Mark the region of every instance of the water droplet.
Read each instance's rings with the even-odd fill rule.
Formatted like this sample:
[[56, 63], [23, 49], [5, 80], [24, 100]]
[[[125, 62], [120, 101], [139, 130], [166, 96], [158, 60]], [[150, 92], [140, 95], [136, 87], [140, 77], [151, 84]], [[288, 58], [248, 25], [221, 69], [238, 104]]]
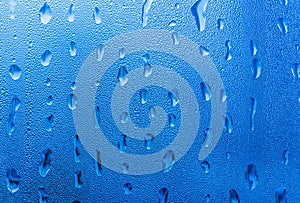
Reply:
[[152, 150], [154, 146], [154, 136], [152, 134], [148, 133], [145, 135], [145, 143], [144, 141], [146, 149], [148, 150]]
[[231, 155], [230, 152], [226, 152], [226, 159], [229, 160]]
[[140, 100], [141, 104], [145, 104], [148, 100], [148, 91], [144, 89], [140, 91]]
[[285, 165], [287, 165], [289, 160], [289, 151], [288, 150], [284, 150], [284, 152], [282, 154], [281, 162]]
[[82, 187], [83, 183], [81, 180], [82, 172], [81, 171], [77, 171], [74, 173], [75, 183], [75, 187], [79, 189]]
[[152, 66], [149, 64], [145, 64], [144, 69], [144, 77], [149, 77], [152, 73]]
[[128, 76], [127, 78], [128, 74], [128, 71], [126, 67], [122, 66], [119, 70], [118, 72], [118, 76], [117, 77], [119, 81], [121, 86], [124, 86], [128, 81]]
[[74, 90], [76, 89], [76, 82], [72, 82], [71, 85], [71, 89]]
[[15, 41], [17, 39], [17, 35], [14, 35], [13, 38]]
[[169, 22], [168, 26], [171, 27], [175, 27], [176, 26], [176, 22], [177, 21], [173, 20]]
[[97, 61], [101, 61], [104, 55], [104, 45], [100, 44], [97, 48]]
[[225, 128], [229, 134], [231, 134], [233, 130], [233, 121], [231, 115], [227, 113], [225, 116], [223, 116], [225, 120]]
[[74, 6], [75, 5], [71, 4], [68, 11], [68, 21], [70, 22], [74, 22], [75, 18], [74, 11]]
[[220, 18], [220, 20], [219, 18], [217, 22], [218, 24], [218, 29], [220, 30], [224, 29], [225, 24], [224, 20]]
[[46, 100], [47, 105], [51, 106], [53, 103], [53, 97], [51, 96], [49, 96]]
[[52, 58], [52, 52], [48, 50], [46, 50], [41, 56], [41, 64], [46, 67], [47, 66], [49, 65]]
[[76, 43], [73, 41], [70, 42], [70, 47], [69, 51], [71, 56], [76, 56], [76, 52], [77, 48], [76, 47]]
[[7, 188], [11, 193], [14, 193], [18, 191], [20, 187], [21, 178], [18, 174], [18, 173], [15, 169], [11, 168], [13, 169], [8, 169], [6, 174], [6, 178]]
[[255, 56], [256, 55], [258, 50], [256, 44], [254, 40], [251, 40], [250, 43], [251, 48], [251, 52], [252, 56]]
[[250, 128], [252, 132], [254, 129], [254, 121], [256, 110], [257, 105], [257, 101], [256, 98], [251, 97], [251, 113]]
[[97, 6], [96, 8], [95, 6], [93, 14], [94, 18], [96, 24], [100, 24], [102, 21], [100, 15], [100, 10]]
[[168, 199], [169, 191], [168, 189], [164, 187], [165, 188], [162, 188], [158, 191], [159, 195], [159, 203], [167, 203]]
[[262, 64], [261, 64], [260, 60], [256, 59], [253, 59], [252, 65], [252, 69], [253, 77], [256, 79], [260, 77], [262, 68]]
[[142, 8], [142, 26], [145, 27], [147, 25], [149, 16], [148, 15], [150, 9], [152, 4], [153, 0], [145, 0], [145, 1]]
[[48, 194], [44, 188], [41, 188], [38, 190], [39, 194], [39, 203], [48, 203], [48, 202], [49, 195]]
[[179, 102], [178, 91], [177, 90], [173, 90], [173, 91], [168, 93], [168, 96], [171, 102], [171, 104], [174, 108]]
[[229, 192], [229, 203], [240, 203], [240, 198], [238, 194], [235, 189], [230, 189]]
[[73, 94], [68, 95], [67, 99], [68, 107], [72, 110], [76, 109], [77, 99], [76, 95], [72, 93]]
[[249, 164], [247, 167], [247, 171], [245, 173], [245, 179], [247, 180], [249, 189], [252, 190], [254, 190], [257, 185], [258, 181], [258, 177], [256, 168], [254, 164]]
[[225, 59], [229, 61], [230, 60], [232, 59], [232, 52], [231, 54], [232, 51], [231, 50], [232, 46], [231, 48], [231, 43], [228, 39], [225, 43], [225, 45], [227, 49], [226, 56], [225, 54]]
[[175, 162], [175, 156], [173, 151], [172, 150], [168, 150], [165, 155], [164, 155], [162, 159], [163, 167], [163, 171], [166, 172], [170, 171], [171, 170], [173, 165]]
[[205, 201], [206, 203], [210, 202], [211, 197], [210, 196], [208, 193], [205, 197]]
[[298, 78], [299, 80], [300, 76], [300, 64], [296, 63], [295, 63], [293, 68], [291, 68], [293, 77]]
[[285, 203], [289, 202], [287, 200], [287, 189], [282, 187], [278, 187], [280, 188], [276, 189], [275, 193], [276, 203]]
[[167, 117], [169, 117], [168, 121], [169, 119], [169, 126], [173, 128], [174, 127], [175, 127], [176, 120], [176, 116], [173, 114], [171, 114]]
[[10, 75], [13, 80], [18, 80], [20, 77], [22, 72], [21, 70], [18, 66], [14, 64], [15, 65], [11, 65], [9, 69], [9, 73]]
[[50, 87], [51, 83], [51, 81], [48, 77], [46, 80], [46, 86], [49, 87]]
[[176, 45], [180, 44], [179, 43], [179, 36], [177, 32], [173, 32], [172, 35], [173, 44]]
[[210, 169], [210, 164], [206, 161], [204, 161], [201, 163], [201, 167], [204, 172], [205, 173], [209, 173]]
[[123, 48], [122, 47], [119, 51], [119, 56], [121, 59], [125, 57], [125, 49]]
[[39, 165], [39, 174], [43, 177], [45, 177], [48, 173], [50, 171], [51, 165], [52, 151], [48, 148], [44, 150], [41, 153], [41, 161]]
[[153, 118], [157, 116], [157, 112], [155, 107], [153, 107], [150, 109], [149, 116], [151, 118]]
[[202, 56], [206, 56], [209, 55], [209, 51], [206, 47], [202, 46], [200, 46], [200, 53]]
[[52, 15], [51, 9], [47, 2], [46, 1], [42, 7], [39, 12], [40, 12], [40, 20], [42, 24], [46, 24], [49, 23], [50, 19], [51, 21]]
[[96, 151], [97, 155], [97, 160], [94, 160], [95, 168], [95, 169], [97, 176], [102, 176], [102, 171], [101, 158], [101, 154], [99, 150]]
[[126, 139], [126, 135], [125, 134], [121, 134], [119, 138], [118, 147], [118, 148], [122, 154], [123, 153], [125, 152], [127, 148]]
[[284, 34], [286, 34], [288, 32], [288, 28], [286, 22], [283, 18], [279, 18], [277, 21], [277, 25], [280, 31]]
[[176, 3], [175, 6], [178, 10], [180, 8], [180, 4], [178, 3]]
[[125, 122], [126, 124], [129, 118], [129, 114], [127, 112], [123, 112], [122, 114], [121, 112], [120, 119], [121, 123], [125, 124]]
[[54, 115], [51, 114], [50, 116], [46, 118], [46, 130], [49, 132], [52, 130], [54, 121]]
[[202, 94], [204, 100], [205, 98], [205, 101], [210, 101], [211, 97], [212, 97], [211, 92], [211, 87], [204, 82], [202, 82], [200, 83]]
[[20, 106], [21, 102], [17, 97], [14, 97], [11, 102], [11, 112], [9, 116], [7, 128], [7, 133], [8, 135], [12, 135], [13, 130], [14, 132], [15, 125], [15, 121], [16, 113], [18, 110]]
[[129, 164], [127, 163], [123, 163], [121, 166], [122, 170], [124, 174], [128, 174], [129, 170]]
[[225, 90], [223, 89], [221, 90], [220, 91], [220, 100], [221, 102], [225, 102], [227, 99], [227, 94]]
[[288, 0], [281, 0], [281, 4], [286, 5], [288, 4]]
[[131, 183], [127, 183], [123, 185], [123, 189], [126, 195], [129, 195], [132, 191], [133, 188]]
[[200, 32], [204, 31], [206, 22], [206, 13], [205, 13], [208, 1], [209, 0], [198, 0], [191, 8], [192, 15], [195, 17], [197, 27]]
[[143, 55], [142, 58], [144, 62], [144, 64], [149, 64], [150, 56], [150, 55], [151, 54], [147, 53]]
[[78, 147], [78, 143], [80, 142], [79, 137], [76, 133], [74, 140], [74, 150], [73, 155], [74, 153], [74, 159], [75, 163], [78, 163], [80, 160], [80, 158], [79, 158], [81, 154], [80, 153]]

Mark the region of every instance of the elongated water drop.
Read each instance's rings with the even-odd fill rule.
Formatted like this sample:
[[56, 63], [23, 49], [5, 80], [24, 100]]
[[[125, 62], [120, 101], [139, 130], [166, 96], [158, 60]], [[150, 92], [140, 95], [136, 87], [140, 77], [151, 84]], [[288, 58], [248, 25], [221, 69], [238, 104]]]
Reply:
[[252, 66], [253, 77], [256, 79], [260, 77], [262, 68], [262, 64], [261, 64], [260, 60], [256, 59], [253, 59]]
[[102, 176], [102, 171], [101, 158], [101, 154], [99, 150], [96, 150], [96, 159], [98, 160], [94, 160], [95, 169], [97, 176]]
[[39, 194], [39, 203], [48, 203], [49, 202], [48, 198], [49, 200], [49, 195], [48, 194], [44, 188], [41, 188], [38, 190]]
[[200, 46], [200, 53], [202, 56], [206, 56], [209, 55], [209, 51], [206, 47], [202, 46]]
[[127, 149], [126, 136], [125, 134], [121, 134], [119, 138], [118, 147], [118, 148], [122, 154], [123, 153], [127, 150], [125, 149]]
[[45, 177], [48, 173], [50, 171], [51, 165], [52, 151], [48, 148], [44, 150], [41, 153], [41, 160], [39, 166], [39, 174], [43, 177]]
[[162, 188], [158, 191], [159, 195], [159, 203], [167, 203], [168, 199], [169, 191], [168, 189], [164, 187], [165, 188]]
[[75, 5], [71, 4], [68, 10], [68, 21], [70, 22], [74, 22], [75, 18], [74, 11], [74, 6]]
[[256, 112], [257, 102], [256, 98], [252, 97], [251, 98], [251, 113], [250, 128], [252, 132], [254, 129], [254, 124], [255, 116]]
[[152, 150], [154, 146], [154, 136], [152, 134], [148, 133], [145, 135], [144, 143], [147, 150]]
[[18, 174], [18, 173], [15, 168], [14, 170], [12, 167], [12, 169], [8, 169], [6, 175], [6, 181], [7, 185], [6, 186], [8, 190], [12, 193], [14, 193], [18, 191], [20, 187], [21, 178]]
[[225, 43], [225, 45], [227, 49], [225, 57], [225, 59], [229, 61], [230, 60], [232, 59], [232, 52], [231, 48], [232, 50], [231, 43], [228, 39]]
[[12, 135], [13, 130], [14, 132], [15, 124], [15, 120], [16, 114], [20, 106], [21, 102], [17, 97], [14, 97], [11, 102], [11, 112], [9, 116], [7, 128], [7, 133], [8, 135]]
[[80, 171], [76, 171], [74, 174], [75, 183], [75, 187], [79, 189], [82, 187], [83, 183], [81, 180], [82, 172]]
[[127, 183], [123, 185], [123, 189], [126, 195], [129, 195], [132, 191], [133, 188], [131, 183]]
[[53, 97], [51, 96], [49, 96], [46, 100], [47, 105], [51, 106], [53, 103]]
[[18, 80], [20, 77], [22, 72], [21, 70], [18, 66], [14, 64], [15, 65], [11, 65], [9, 69], [9, 73], [10, 75], [13, 80]]
[[49, 65], [52, 58], [52, 52], [48, 50], [46, 50], [41, 56], [41, 64], [46, 67], [47, 66]]
[[76, 50], [77, 52], [76, 43], [73, 41], [70, 42], [70, 47], [69, 51], [71, 56], [76, 56]]
[[122, 112], [120, 116], [120, 119], [121, 123], [125, 124], [125, 122], [126, 124], [129, 118], [129, 116], [128, 112]]
[[212, 96], [211, 91], [211, 87], [204, 82], [202, 82], [200, 83], [203, 99], [204, 97], [205, 101], [210, 101], [210, 100]]
[[280, 17], [277, 21], [277, 25], [280, 31], [284, 34], [286, 34], [288, 31], [288, 29], [285, 19], [281, 18]]
[[68, 107], [72, 110], [76, 109], [77, 99], [76, 95], [72, 93], [73, 94], [68, 95], [67, 99]]
[[287, 165], [289, 160], [289, 151], [288, 150], [284, 150], [283, 154], [282, 152], [282, 156], [281, 160], [282, 164]]
[[152, 66], [149, 64], [145, 64], [144, 69], [144, 77], [149, 77], [152, 73]]
[[224, 117], [225, 119], [225, 127], [228, 133], [231, 134], [233, 130], [233, 121], [231, 115], [227, 113]]
[[54, 115], [51, 114], [51, 115], [46, 118], [46, 130], [49, 132], [52, 130], [54, 122]]
[[171, 104], [174, 108], [179, 102], [179, 98], [178, 91], [177, 90], [173, 90], [173, 91], [168, 93], [168, 96], [171, 102]]
[[148, 91], [144, 89], [140, 91], [140, 100], [141, 104], [145, 104], [148, 100]]
[[202, 161], [201, 166], [202, 169], [204, 173], [209, 173], [210, 169], [210, 164], [206, 161]]
[[118, 72], [118, 76], [117, 77], [119, 81], [121, 86], [124, 86], [128, 81], [128, 76], [127, 78], [128, 74], [128, 71], [126, 67], [124, 66], [122, 66], [119, 70]]
[[145, 1], [142, 8], [142, 26], [145, 27], [147, 25], [149, 16], [148, 16], [151, 6], [153, 2], [153, 0], [145, 0]]
[[104, 55], [104, 45], [100, 44], [97, 48], [97, 61], [101, 61]]
[[119, 51], [119, 56], [121, 59], [125, 57], [125, 49], [123, 48], [122, 47]]
[[94, 19], [96, 24], [100, 24], [102, 22], [100, 14], [100, 9], [97, 7], [95, 7], [93, 13]]
[[256, 44], [254, 40], [251, 40], [250, 42], [251, 52], [252, 56], [255, 56], [256, 55], [258, 50]]
[[168, 150], [162, 158], [163, 170], [165, 172], [167, 172], [171, 170], [173, 165], [175, 162], [175, 156], [173, 151], [172, 150]]
[[217, 22], [218, 24], [218, 29], [220, 30], [224, 29], [225, 24], [224, 20], [220, 18], [220, 20], [219, 18]]
[[295, 63], [293, 67], [292, 69], [291, 67], [293, 77], [296, 78], [300, 79], [300, 64], [296, 63]]
[[173, 128], [174, 126], [175, 128], [176, 123], [175, 125], [176, 121], [176, 116], [173, 114], [169, 114], [168, 118], [169, 116], [169, 126]]
[[39, 12], [40, 12], [40, 20], [42, 24], [46, 24], [49, 23], [52, 17], [52, 14], [51, 9], [47, 2], [46, 1], [42, 7]]
[[288, 203], [287, 198], [287, 189], [282, 187], [278, 187], [280, 188], [276, 189], [275, 193], [276, 203]]
[[235, 189], [230, 189], [229, 194], [229, 203], [240, 203], [240, 198], [238, 194]]
[[257, 185], [258, 181], [258, 177], [256, 168], [254, 164], [249, 164], [247, 167], [247, 171], [245, 173], [245, 179], [247, 180], [249, 189], [252, 190], [254, 190]]
[[172, 35], [173, 44], [176, 45], [180, 44], [179, 43], [179, 36], [177, 32], [173, 32]]
[[48, 77], [46, 80], [46, 86], [49, 87], [50, 87], [51, 83], [51, 81]]
[[227, 94], [225, 90], [223, 89], [221, 90], [220, 91], [220, 100], [221, 102], [225, 102], [227, 99]]
[[74, 153], [74, 159], [75, 163], [78, 163], [80, 160], [80, 158], [79, 158], [81, 154], [80, 153], [78, 147], [78, 143], [80, 143], [79, 137], [78, 134], [76, 134], [74, 140], [74, 150], [73, 155]]
[[195, 17], [197, 27], [200, 32], [204, 31], [206, 24], [206, 9], [208, 1], [209, 0], [198, 0], [198, 1], [194, 3], [194, 4], [191, 8], [192, 15]]

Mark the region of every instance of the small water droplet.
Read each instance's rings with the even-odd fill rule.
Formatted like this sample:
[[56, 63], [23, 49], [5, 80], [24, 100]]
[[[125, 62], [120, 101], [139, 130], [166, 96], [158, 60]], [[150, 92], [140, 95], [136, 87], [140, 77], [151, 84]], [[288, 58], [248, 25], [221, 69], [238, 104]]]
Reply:
[[205, 201], [206, 203], [210, 202], [211, 197], [210, 196], [208, 193], [205, 197]]
[[129, 118], [129, 114], [127, 112], [123, 112], [122, 114], [121, 112], [120, 119], [121, 123], [125, 124], [125, 122], [126, 124]]
[[13, 38], [15, 41], [17, 39], [17, 35], [14, 35]]
[[82, 187], [83, 183], [81, 180], [82, 172], [81, 171], [77, 171], [74, 173], [75, 183], [75, 187], [79, 189]]
[[178, 3], [176, 3], [175, 6], [175, 8], [179, 9], [180, 8], [180, 4]]
[[252, 132], [254, 129], [254, 120], [256, 112], [257, 102], [256, 98], [252, 97], [251, 98], [251, 113], [250, 128]]
[[240, 203], [240, 198], [238, 194], [235, 189], [230, 189], [229, 194], [229, 203]]
[[229, 160], [231, 156], [230, 152], [226, 152], [226, 159]]
[[39, 203], [48, 203], [49, 202], [48, 198], [49, 200], [49, 195], [48, 194], [44, 188], [39, 188], [38, 193], [39, 191]]
[[50, 87], [51, 83], [51, 81], [48, 77], [46, 80], [46, 86], [49, 87]]
[[145, 0], [145, 1], [142, 8], [142, 26], [145, 27], [147, 25], [149, 16], [148, 16], [153, 0]]
[[233, 130], [233, 121], [231, 115], [227, 113], [225, 116], [223, 116], [225, 120], [225, 128], [229, 134], [231, 134]]
[[300, 64], [296, 63], [295, 63], [293, 68], [291, 68], [293, 77], [296, 78], [300, 79]]
[[282, 187], [278, 187], [280, 188], [276, 189], [275, 193], [276, 203], [288, 203], [287, 198], [287, 189]]
[[210, 100], [212, 96], [211, 91], [211, 87], [207, 84], [205, 82], [201, 82], [200, 84], [202, 93], [203, 99], [205, 99], [205, 101], [210, 101]]
[[180, 44], [179, 43], [179, 36], [177, 32], [173, 32], [172, 35], [173, 44], [176, 45]]
[[173, 90], [173, 91], [168, 93], [168, 96], [171, 102], [171, 104], [174, 108], [179, 102], [179, 98], [178, 91], [177, 90]]
[[249, 189], [252, 190], [254, 190], [257, 185], [258, 181], [258, 177], [256, 168], [254, 164], [249, 164], [247, 167], [247, 171], [245, 173], [245, 179], [247, 180]]
[[121, 86], [125, 86], [123, 85], [127, 84], [128, 80], [128, 71], [126, 67], [124, 66], [123, 66], [119, 69], [118, 74], [118, 76], [117, 77], [119, 81]]
[[94, 160], [95, 168], [95, 169], [97, 176], [102, 176], [102, 171], [101, 158], [101, 154], [99, 150], [96, 150], [97, 156], [97, 160]]
[[52, 15], [51, 9], [47, 2], [46, 1], [42, 7], [39, 12], [40, 12], [40, 20], [42, 24], [46, 24], [49, 23], [50, 19], [51, 21]]
[[286, 5], [288, 4], [288, 0], [280, 0], [281, 4]]
[[148, 91], [144, 89], [140, 91], [140, 100], [141, 104], [145, 104], [148, 100]]
[[101, 61], [104, 55], [104, 45], [100, 44], [97, 48], [97, 61]]
[[128, 163], [124, 163], [121, 165], [122, 171], [124, 174], [128, 174], [129, 170], [129, 164]]
[[68, 21], [70, 22], [74, 22], [75, 20], [74, 10], [74, 6], [75, 5], [71, 4], [68, 10]]
[[169, 22], [168, 26], [171, 27], [175, 27], [176, 26], [176, 22], [177, 21], [173, 20]]
[[51, 96], [49, 96], [46, 100], [47, 105], [51, 106], [53, 103], [53, 97]]
[[232, 59], [232, 53], [231, 48], [232, 50], [231, 43], [228, 39], [225, 43], [225, 45], [227, 49], [226, 56], [225, 54], [225, 59], [229, 61], [230, 60]]
[[74, 149], [73, 153], [74, 155], [74, 159], [75, 163], [78, 163], [80, 160], [80, 155], [81, 155], [79, 151], [78, 144], [80, 142], [79, 137], [76, 133], [74, 140]]
[[119, 138], [118, 147], [118, 148], [122, 154], [123, 153], [125, 152], [127, 148], [126, 139], [126, 135], [125, 134], [121, 134]]
[[168, 118], [169, 122], [169, 126], [173, 128], [174, 126], [175, 128], [176, 123], [175, 125], [176, 121], [176, 116], [173, 114], [171, 114], [168, 116], [169, 120]]
[[53, 126], [54, 122], [54, 115], [51, 114], [50, 116], [46, 118], [46, 129], [48, 132], [52, 131]]
[[125, 57], [125, 49], [123, 48], [122, 47], [119, 51], [119, 56], [121, 59]]
[[77, 52], [76, 43], [73, 41], [70, 42], [70, 47], [69, 51], [71, 56], [76, 56], [76, 50]]
[[206, 23], [206, 9], [208, 1], [209, 0], [199, 0], [194, 3], [194, 4], [191, 8], [192, 15], [195, 17], [197, 27], [200, 32], [204, 31]]
[[210, 169], [210, 165], [207, 161], [203, 161], [201, 164], [201, 167], [204, 173], [209, 173]]
[[157, 116], [157, 114], [156, 107], [152, 107], [150, 110], [149, 115], [150, 118], [153, 118]]
[[144, 64], [149, 64], [150, 56], [150, 55], [151, 54], [147, 53], [143, 55], [142, 58], [144, 62]]
[[76, 109], [77, 99], [76, 95], [72, 93], [73, 94], [68, 95], [67, 99], [68, 107], [72, 110]]
[[152, 150], [154, 146], [154, 136], [152, 134], [148, 133], [145, 135], [145, 139], [144, 143], [147, 150]]
[[175, 162], [175, 156], [173, 151], [172, 150], [168, 150], [165, 155], [164, 155], [162, 159], [163, 169], [164, 172], [167, 172], [171, 170], [173, 165]]
[[262, 68], [262, 64], [261, 64], [260, 60], [256, 59], [253, 59], [252, 65], [252, 69], [253, 77], [256, 79], [260, 77]]
[[159, 195], [159, 203], [167, 203], [168, 199], [169, 191], [168, 189], [164, 187], [165, 188], [162, 188], [158, 191]]
[[74, 90], [76, 89], [76, 82], [72, 82], [71, 85], [71, 89]]
[[20, 188], [21, 177], [18, 174], [17, 170], [12, 168], [13, 169], [8, 169], [6, 174], [6, 178], [7, 188], [11, 193], [13, 193], [17, 192]]
[[12, 79], [14, 80], [18, 80], [20, 78], [22, 71], [17, 65], [13, 64], [14, 65], [11, 65], [9, 69], [9, 73]]
[[281, 162], [285, 165], [287, 165], [289, 160], [289, 151], [288, 150], [284, 150], [284, 152], [282, 154]]
[[250, 42], [251, 52], [252, 56], [255, 56], [256, 55], [258, 50], [256, 44], [254, 40], [251, 40]]
[[224, 29], [225, 24], [224, 20], [220, 18], [220, 20], [219, 18], [217, 22], [218, 24], [218, 29], [220, 30]]
[[52, 52], [48, 50], [46, 50], [41, 56], [41, 64], [46, 67], [47, 66], [49, 65], [52, 58]]
[[48, 173], [50, 171], [51, 165], [52, 151], [48, 148], [44, 150], [41, 153], [41, 160], [39, 166], [39, 174], [43, 177], [45, 177]]
[[209, 55], [209, 51], [206, 47], [202, 46], [200, 46], [200, 53], [202, 56], [206, 56]]
[[123, 185], [123, 189], [126, 195], [129, 195], [132, 191], [133, 188], [131, 183], [127, 183]]
[[225, 102], [227, 99], [227, 94], [225, 90], [223, 89], [221, 90], [220, 91], [220, 100], [221, 102]]
[[277, 21], [277, 25], [280, 31], [284, 34], [286, 34], [288, 31], [288, 29], [285, 19], [281, 18], [280, 17]]
[[93, 13], [94, 19], [96, 24], [100, 24], [102, 22], [100, 14], [100, 9], [97, 7], [95, 7]]

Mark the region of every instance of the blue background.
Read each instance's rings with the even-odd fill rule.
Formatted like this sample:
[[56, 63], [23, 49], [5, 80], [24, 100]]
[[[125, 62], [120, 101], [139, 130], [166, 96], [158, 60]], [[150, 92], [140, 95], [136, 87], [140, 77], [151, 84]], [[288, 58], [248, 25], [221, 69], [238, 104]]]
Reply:
[[[0, 202], [39, 202], [38, 189], [43, 187], [49, 193], [49, 202], [70, 202], [77, 200], [84, 202], [157, 202], [159, 188], [166, 187], [169, 191], [169, 202], [205, 202], [205, 195], [210, 194], [212, 202], [228, 202], [230, 189], [236, 189], [242, 202], [275, 202], [275, 190], [281, 186], [287, 189], [289, 202], [300, 202], [300, 124], [299, 102], [300, 94], [299, 78], [293, 78], [291, 70], [295, 63], [300, 63], [300, 49], [295, 47], [300, 44], [300, 1], [290, 0], [286, 6], [282, 5], [279, 0], [261, 1], [231, 1], [227, 0], [209, 1], [206, 12], [207, 18], [205, 31], [200, 33], [190, 10], [195, 1], [158, 0], [153, 2], [149, 14], [148, 26], [142, 28], [141, 16], [143, 2], [131, 0], [125, 1], [49, 1], [53, 17], [47, 25], [41, 24], [39, 17], [39, 11], [44, 1], [33, 2], [28, 0], [17, 3], [15, 20], [9, 18], [9, 2], [0, 2], [0, 131]], [[233, 120], [233, 132], [229, 135], [225, 130], [217, 146], [207, 159], [211, 168], [208, 174], [204, 173], [198, 160], [198, 153], [204, 139], [204, 131], [209, 125], [209, 105], [203, 101], [199, 101], [201, 113], [201, 125], [195, 142], [187, 154], [167, 173], [162, 172], [144, 176], [131, 176], [118, 174], [105, 168], [101, 177], [97, 177], [91, 156], [79, 144], [80, 162], [75, 164], [73, 156], [75, 129], [72, 118], [72, 113], [67, 104], [67, 96], [72, 92], [71, 85], [84, 61], [95, 48], [115, 36], [140, 29], [152, 29], [173, 30], [210, 50], [210, 56], [223, 80], [227, 95], [227, 109]], [[19, 191], [12, 194], [6, 189], [5, 173], [9, 168], [15, 168], [22, 179]], [[44, 178], [39, 175], [40, 152], [47, 146], [53, 151], [50, 173]], [[16, 125], [12, 136], [7, 135], [7, 125], [11, 107], [11, 101], [16, 95], [22, 102], [15, 120]], [[245, 175], [247, 165], [252, 163], [256, 166], [259, 180], [257, 187], [252, 191], [248, 190]], [[257, 79], [252, 78], [251, 67], [253, 58], [259, 58], [263, 67], [261, 76]], [[13, 81], [10, 76], [8, 70], [15, 57], [16, 63], [23, 71], [19, 80]], [[257, 111], [255, 119], [255, 131], [250, 131], [251, 96], [257, 98]], [[45, 67], [40, 64], [40, 54], [49, 49], [53, 55], [50, 66]], [[276, 20], [282, 17], [287, 21], [288, 33], [284, 35], [277, 27]], [[54, 129], [49, 133], [45, 128], [45, 119], [51, 114], [55, 115]], [[77, 189], [74, 185], [74, 171], [82, 170], [82, 189]], [[75, 21], [71, 23], [67, 21], [67, 13], [71, 2], [75, 5]], [[226, 49], [225, 40], [231, 40], [233, 58], [229, 61], [225, 60]], [[96, 5], [100, 10], [102, 23], [97, 25], [93, 18], [93, 10]], [[281, 163], [281, 157], [284, 150], [290, 150], [289, 162], [286, 166]], [[76, 42], [77, 54], [74, 58], [70, 56], [69, 49], [71, 40]], [[257, 56], [251, 57], [250, 40], [254, 40], [258, 48]], [[128, 182], [134, 187], [130, 195], [126, 195], [121, 187]], [[221, 17], [226, 24], [223, 30], [218, 30], [217, 21]], [[46, 105], [46, 98], [51, 95], [54, 99], [53, 106]], [[173, 19], [178, 24], [173, 28], [167, 26]], [[51, 79], [51, 87], [46, 86], [46, 78]], [[155, 61], [155, 54], [150, 52], [150, 58]], [[230, 159], [226, 158], [226, 152], [230, 152]], [[179, 60], [177, 66], [185, 66]], [[179, 3], [179, 8], [175, 8], [175, 3]], [[139, 59], [131, 63], [139, 63]], [[111, 138], [112, 143], [117, 141]]]

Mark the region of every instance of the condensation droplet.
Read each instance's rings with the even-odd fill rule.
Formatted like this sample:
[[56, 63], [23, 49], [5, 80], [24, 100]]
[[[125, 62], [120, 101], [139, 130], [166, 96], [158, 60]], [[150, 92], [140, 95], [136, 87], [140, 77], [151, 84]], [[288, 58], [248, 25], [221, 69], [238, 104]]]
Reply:
[[256, 44], [254, 40], [251, 40], [250, 42], [251, 52], [252, 56], [255, 56], [256, 55], [258, 50]]
[[225, 45], [227, 49], [225, 57], [225, 59], [229, 61], [230, 60], [232, 59], [232, 52], [231, 48], [232, 50], [231, 43], [228, 39], [225, 43]]
[[76, 95], [72, 93], [73, 94], [68, 95], [67, 99], [68, 107], [72, 110], [76, 109], [77, 99]]
[[20, 188], [21, 177], [18, 174], [17, 170], [12, 168], [13, 169], [8, 169], [6, 175], [6, 181], [7, 185], [6, 186], [8, 190], [12, 193], [13, 193], [17, 192]]
[[123, 185], [123, 189], [126, 195], [129, 195], [132, 191], [133, 188], [131, 183], [127, 183]]
[[74, 6], [75, 5], [71, 4], [68, 10], [68, 21], [70, 22], [74, 22], [75, 20], [74, 10]]
[[252, 64], [252, 69], [253, 77], [256, 79], [260, 77], [262, 69], [262, 65], [260, 61], [261, 60], [255, 59], [253, 59]]
[[46, 50], [41, 56], [41, 64], [46, 67], [47, 66], [49, 65], [52, 58], [52, 52], [48, 50]]
[[247, 180], [249, 189], [252, 190], [254, 190], [258, 183], [258, 177], [256, 168], [254, 164], [249, 164], [247, 167], [247, 171], [245, 173], [245, 179]]
[[97, 48], [97, 61], [101, 61], [104, 55], [104, 45], [100, 44]]
[[217, 22], [218, 24], [218, 29], [220, 30], [224, 29], [225, 24], [224, 20], [220, 18], [220, 20], [219, 18]]
[[96, 24], [100, 24], [102, 22], [100, 14], [100, 9], [97, 7], [95, 7], [93, 13], [94, 19]]
[[145, 135], [145, 138], [144, 143], [147, 150], [152, 150], [154, 146], [154, 136], [152, 134], [148, 133]]
[[210, 169], [210, 164], [206, 161], [202, 161], [201, 166], [202, 169], [204, 173], [209, 173]]
[[173, 151], [172, 150], [168, 150], [165, 155], [164, 155], [162, 159], [163, 169], [164, 172], [167, 172], [171, 170], [173, 165], [175, 162], [175, 156]]
[[125, 57], [125, 49], [123, 48], [122, 47], [119, 51], [119, 56], [121, 59]]
[[280, 17], [277, 21], [277, 25], [280, 31], [284, 34], [286, 34], [288, 31], [288, 29], [285, 19], [281, 18]]
[[209, 51], [206, 47], [202, 46], [200, 46], [200, 53], [202, 56], [206, 56], [209, 55]]
[[39, 12], [40, 12], [40, 20], [42, 24], [46, 24], [49, 23], [52, 17], [52, 14], [51, 9], [47, 2], [46, 1], [42, 7]]
[[172, 35], [173, 44], [176, 45], [180, 44], [179, 43], [179, 36], [177, 32], [173, 32]]
[[41, 160], [39, 166], [39, 174], [43, 177], [45, 177], [48, 173], [50, 171], [51, 165], [52, 151], [48, 148], [44, 150], [41, 153]]
[[73, 41], [70, 42], [70, 47], [69, 51], [71, 56], [76, 56], [76, 50], [77, 52], [76, 43]]
[[145, 1], [142, 8], [142, 26], [145, 27], [147, 25], [149, 16], [148, 16], [153, 0], [145, 0]]
[[22, 71], [17, 65], [13, 64], [14, 65], [11, 65], [9, 69], [9, 73], [12, 79], [14, 80], [18, 80], [20, 78]]
[[81, 180], [82, 174], [82, 172], [80, 171], [76, 171], [74, 174], [75, 183], [75, 187], [79, 189], [82, 187], [83, 183]]
[[53, 98], [54, 97], [51, 96], [47, 97], [46, 101], [47, 105], [51, 106], [53, 103]]
[[206, 24], [206, 9], [208, 1], [209, 0], [199, 0], [194, 3], [194, 4], [191, 8], [192, 15], [195, 17], [197, 27], [200, 32], [204, 31]]
[[128, 80], [128, 71], [126, 67], [124, 66], [123, 66], [119, 69], [118, 74], [118, 76], [117, 77], [119, 81], [121, 86], [125, 86], [123, 85], [127, 84]]
[[129, 114], [127, 112], [123, 112], [122, 114], [121, 112], [120, 119], [121, 123], [125, 124], [125, 122], [126, 124], [129, 118]]

